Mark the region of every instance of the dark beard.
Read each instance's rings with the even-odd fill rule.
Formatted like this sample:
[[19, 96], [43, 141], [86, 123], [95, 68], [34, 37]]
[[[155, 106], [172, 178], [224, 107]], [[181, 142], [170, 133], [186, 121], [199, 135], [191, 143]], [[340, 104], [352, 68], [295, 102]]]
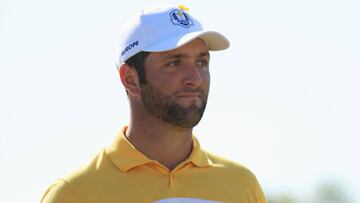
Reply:
[[207, 94], [200, 90], [195, 91], [193, 90], [183, 90], [183, 92], [201, 92], [202, 96], [202, 103], [200, 107], [193, 104], [185, 108], [181, 106], [175, 102], [175, 96], [167, 95], [156, 89], [148, 83], [141, 86], [141, 92], [142, 102], [147, 112], [151, 115], [161, 120], [179, 127], [186, 128], [192, 128], [198, 124], [202, 117], [207, 103]]

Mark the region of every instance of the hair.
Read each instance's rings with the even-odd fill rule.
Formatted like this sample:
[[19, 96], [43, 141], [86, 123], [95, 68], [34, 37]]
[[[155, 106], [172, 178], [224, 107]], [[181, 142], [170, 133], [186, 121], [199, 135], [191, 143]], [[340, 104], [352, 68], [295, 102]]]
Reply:
[[150, 52], [149, 52], [142, 51], [138, 53], [126, 60], [125, 63], [134, 68], [136, 71], [138, 75], [140, 83], [140, 85], [146, 85], [147, 83], [147, 81], [145, 75], [145, 61]]

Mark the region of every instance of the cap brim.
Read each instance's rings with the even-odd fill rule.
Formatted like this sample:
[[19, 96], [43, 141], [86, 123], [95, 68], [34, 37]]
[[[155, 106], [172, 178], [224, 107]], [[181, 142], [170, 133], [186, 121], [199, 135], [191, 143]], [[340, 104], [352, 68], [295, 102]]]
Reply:
[[153, 52], [159, 52], [166, 51], [178, 48], [195, 39], [198, 38], [202, 39], [207, 45], [210, 51], [218, 51], [226, 49], [230, 46], [229, 40], [226, 37], [219, 33], [214, 31], [195, 31], [197, 32], [192, 32], [190, 33], [173, 36], [149, 46], [144, 48], [144, 51]]

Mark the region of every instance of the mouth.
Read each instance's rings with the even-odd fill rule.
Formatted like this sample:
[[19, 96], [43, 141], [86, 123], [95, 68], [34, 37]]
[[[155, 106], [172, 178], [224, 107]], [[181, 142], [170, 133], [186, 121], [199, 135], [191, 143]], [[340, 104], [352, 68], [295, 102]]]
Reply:
[[202, 92], [198, 91], [188, 91], [186, 92], [181, 92], [177, 94], [177, 97], [197, 97], [202, 98], [203, 96]]
[[192, 98], [201, 98], [201, 94], [196, 94], [193, 93], [189, 94], [183, 94], [177, 95], [177, 97]]
[[184, 94], [180, 94], [176, 96], [181, 99], [192, 100], [200, 100], [201, 102], [202, 98], [202, 95], [198, 93], [188, 93]]
[[179, 102], [186, 106], [191, 105], [201, 106], [202, 102], [203, 104], [202, 95], [198, 93], [183, 93], [185, 94], [181, 94], [177, 95], [178, 101]]

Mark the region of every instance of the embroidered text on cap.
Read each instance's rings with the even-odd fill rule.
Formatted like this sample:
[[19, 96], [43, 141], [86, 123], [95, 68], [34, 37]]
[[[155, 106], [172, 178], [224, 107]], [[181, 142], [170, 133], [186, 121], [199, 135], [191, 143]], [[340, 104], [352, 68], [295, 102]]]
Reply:
[[134, 42], [133, 42], [126, 47], [121, 53], [122, 56], [128, 51], [134, 47], [139, 45], [139, 41], [138, 40]]

